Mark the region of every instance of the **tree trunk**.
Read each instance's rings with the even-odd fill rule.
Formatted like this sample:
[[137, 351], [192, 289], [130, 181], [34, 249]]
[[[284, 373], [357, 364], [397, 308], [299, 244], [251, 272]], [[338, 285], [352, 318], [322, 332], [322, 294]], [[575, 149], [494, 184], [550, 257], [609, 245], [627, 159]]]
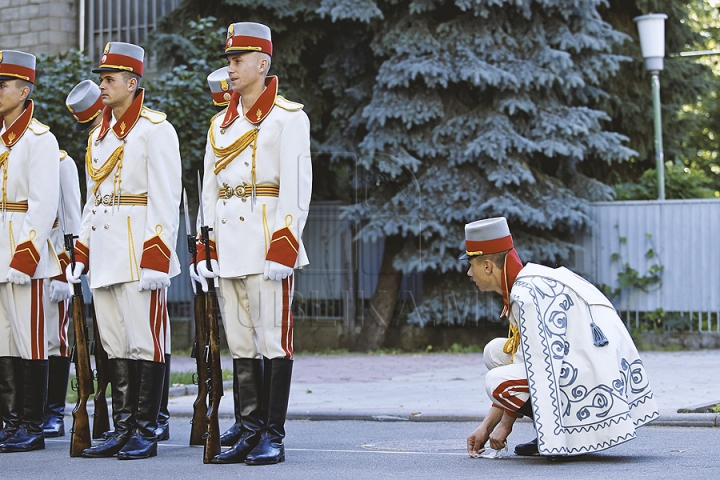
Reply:
[[403, 275], [392, 266], [395, 256], [401, 251], [403, 244], [403, 237], [393, 236], [385, 239], [384, 251], [376, 289], [370, 301], [369, 310], [355, 343], [355, 350], [363, 352], [374, 351], [380, 348], [383, 344], [396, 307]]

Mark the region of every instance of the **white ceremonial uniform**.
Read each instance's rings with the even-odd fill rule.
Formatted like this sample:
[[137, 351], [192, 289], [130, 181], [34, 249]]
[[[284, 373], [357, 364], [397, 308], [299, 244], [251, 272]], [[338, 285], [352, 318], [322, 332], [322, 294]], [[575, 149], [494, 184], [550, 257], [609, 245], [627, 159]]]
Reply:
[[[290, 310], [293, 291], [293, 274], [281, 281], [265, 280], [263, 276], [266, 259], [294, 268], [300, 268], [309, 263], [301, 237], [308, 214], [312, 181], [312, 168], [310, 156], [309, 121], [300, 104], [290, 102], [277, 95], [277, 77], [267, 77], [265, 91], [245, 116], [238, 114], [239, 95], [235, 93], [230, 101], [230, 106], [213, 119], [208, 136], [202, 194], [206, 222], [212, 223], [210, 258], [217, 258], [219, 266], [221, 311], [229, 347], [234, 358], [256, 358], [260, 355], [270, 358], [292, 358], [293, 318]], [[252, 141], [236, 156], [239, 139], [257, 133], [254, 145]], [[201, 259], [206, 254], [201, 247]]]
[[65, 268], [70, 262], [69, 256], [64, 247], [64, 233], [71, 233], [76, 235], [79, 231], [81, 215], [81, 200], [78, 171], [75, 162], [66, 152], [61, 150], [60, 155], [59, 183], [60, 192], [57, 219], [50, 234], [50, 240], [53, 248], [59, 259], [62, 273], [55, 277], [48, 277], [44, 283], [44, 306], [47, 338], [48, 344], [48, 356], [60, 356], [67, 357], [71, 354], [68, 342], [68, 326], [69, 322], [68, 307], [68, 299], [60, 302], [51, 302], [49, 293], [51, 281], [67, 282], [64, 274]]
[[138, 284], [142, 267], [165, 272], [171, 277], [178, 275], [180, 268], [175, 249], [178, 231], [181, 189], [181, 163], [177, 134], [165, 115], [142, 106], [144, 94], [141, 88], [132, 105], [120, 119], [113, 118], [111, 109], [106, 107], [103, 112], [103, 123], [90, 133], [86, 162], [87, 188], [88, 198], [83, 211], [79, 238], [76, 244], [76, 259], [87, 265], [88, 279], [93, 294], [101, 339], [110, 358], [125, 358], [164, 362], [168, 320], [165, 289], [138, 292]]
[[[633, 342], [609, 300], [593, 285], [565, 268], [555, 269], [528, 263], [517, 275], [511, 291], [510, 322], [518, 326], [521, 347], [511, 365], [493, 367], [486, 378], [486, 387], [493, 402], [511, 414], [529, 398], [532, 406], [534, 424], [538, 434], [538, 449], [542, 455], [573, 455], [602, 450], [634, 438], [636, 428], [656, 418], [658, 413], [646, 373]], [[505, 339], [488, 343], [486, 359], [502, 364], [504, 359], [496, 350]]]
[[[43, 279], [60, 274], [60, 266], [48, 239], [57, 211], [58, 199], [59, 149], [56, 139], [46, 126], [32, 118], [34, 106], [32, 100], [21, 116], [6, 130], [0, 116], [0, 163], [3, 175], [8, 175], [2, 182], [2, 206], [0, 212], [0, 336], [0, 356], [18, 356], [24, 359], [41, 360], [47, 358], [47, 347], [43, 309]], [[31, 276], [32, 281], [24, 285], [14, 285], [6, 279], [10, 267]]]

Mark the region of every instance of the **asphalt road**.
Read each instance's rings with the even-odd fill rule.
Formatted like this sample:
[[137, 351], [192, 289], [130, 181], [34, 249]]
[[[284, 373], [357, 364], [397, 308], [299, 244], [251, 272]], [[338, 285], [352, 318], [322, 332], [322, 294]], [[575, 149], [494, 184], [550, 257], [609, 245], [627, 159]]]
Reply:
[[[69, 437], [47, 440], [47, 450], [19, 454], [0, 454], [0, 478], [5, 480], [26, 479], [50, 479], [55, 480], [89, 478], [104, 479], [168, 479], [187, 480], [236, 478], [251, 479], [372, 479], [399, 478], [403, 479], [508, 478], [535, 479], [539, 478], [600, 479], [618, 480], [643, 478], [688, 480], [720, 478], [720, 428], [643, 427], [639, 430], [637, 439], [603, 452], [577, 457], [565, 462], [551, 462], [539, 457], [518, 457], [511, 453], [503, 459], [470, 459], [465, 452], [465, 437], [476, 427], [475, 423], [455, 422], [299, 421], [287, 422], [286, 462], [275, 466], [207, 465], [202, 464], [202, 447], [188, 447], [189, 418], [173, 418], [171, 440], [160, 444], [158, 457], [136, 461], [120, 461], [116, 459], [69, 458]], [[510, 447], [531, 439], [534, 433], [530, 422], [518, 423], [509, 440]], [[229, 426], [229, 420], [220, 423], [223, 429]]]

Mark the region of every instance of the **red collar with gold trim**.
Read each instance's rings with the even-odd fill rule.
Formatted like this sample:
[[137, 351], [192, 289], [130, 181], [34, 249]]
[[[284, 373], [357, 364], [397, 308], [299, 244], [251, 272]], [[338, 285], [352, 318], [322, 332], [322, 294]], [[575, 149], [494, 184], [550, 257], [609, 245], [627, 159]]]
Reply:
[[[7, 147], [11, 147], [18, 142], [27, 129], [32, 119], [34, 111], [34, 102], [29, 99], [29, 104], [24, 110], [22, 114], [14, 121], [0, 137], [3, 143]], [[0, 122], [3, 122], [3, 116], [0, 114]]]
[[506, 254], [501, 280], [501, 286], [504, 308], [501, 317], [508, 315], [510, 300], [510, 290], [517, 276], [523, 267], [523, 265], [516, 250], [513, 248]]
[[122, 139], [127, 136], [139, 119], [144, 100], [144, 89], [140, 87], [138, 95], [135, 98], [130, 106], [120, 119], [116, 119], [114, 126], [110, 127], [110, 122], [112, 118], [112, 109], [105, 105], [103, 111], [103, 119], [101, 125], [101, 129], [98, 136], [98, 140], [102, 140], [110, 129], [111, 129], [118, 139]]
[[[251, 124], [256, 125], [260, 124], [269, 113], [273, 107], [278, 90], [278, 81], [276, 76], [269, 76], [264, 83], [266, 87], [258, 99], [248, 111], [245, 117]], [[233, 92], [225, 116], [220, 128], [226, 128], [236, 120], [241, 115], [238, 111], [238, 107], [240, 100], [240, 96], [237, 92]]]

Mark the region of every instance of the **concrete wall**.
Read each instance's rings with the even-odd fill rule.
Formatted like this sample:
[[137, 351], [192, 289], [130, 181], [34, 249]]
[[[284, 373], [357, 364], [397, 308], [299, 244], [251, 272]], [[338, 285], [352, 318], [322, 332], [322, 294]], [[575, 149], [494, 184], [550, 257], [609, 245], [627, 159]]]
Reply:
[[0, 50], [19, 50], [34, 54], [57, 54], [78, 46], [78, 23], [77, 0], [0, 0]]

